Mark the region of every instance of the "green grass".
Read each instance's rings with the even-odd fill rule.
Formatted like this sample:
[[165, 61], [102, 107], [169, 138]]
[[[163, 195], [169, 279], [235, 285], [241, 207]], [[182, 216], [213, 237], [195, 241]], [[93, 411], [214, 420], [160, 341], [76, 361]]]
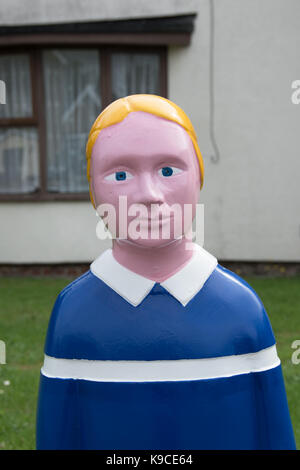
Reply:
[[[0, 411], [0, 449], [35, 449], [35, 417], [40, 370], [43, 360], [43, 350], [46, 332], [50, 313], [57, 295], [70, 281], [65, 279], [1, 278], [0, 283], [0, 339], [6, 343], [6, 365], [0, 365]], [[8, 387], [2, 383], [7, 380], [11, 381]]]
[[[0, 339], [6, 342], [6, 365], [0, 365], [0, 449], [35, 449], [35, 418], [40, 368], [43, 360], [43, 348], [47, 326], [52, 307], [57, 295], [71, 280], [61, 279], [1, 278], [0, 283]], [[294, 351], [291, 347], [293, 341], [300, 338], [300, 278], [251, 278], [247, 280], [261, 297], [269, 316], [277, 342], [278, 352], [282, 362], [283, 371], [291, 415], [298, 449], [300, 446], [300, 401], [298, 395], [300, 391], [300, 365], [294, 365], [291, 361], [291, 356]], [[4, 381], [11, 381], [9, 386], [4, 385]]]

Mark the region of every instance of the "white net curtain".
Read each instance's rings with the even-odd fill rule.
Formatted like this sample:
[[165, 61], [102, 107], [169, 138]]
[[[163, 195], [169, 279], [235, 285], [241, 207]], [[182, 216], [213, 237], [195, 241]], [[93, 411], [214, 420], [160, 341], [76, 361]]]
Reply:
[[32, 111], [31, 81], [30, 76], [30, 60], [28, 55], [24, 54], [16, 54], [12, 55], [0, 55], [0, 78], [6, 83], [6, 100], [5, 104], [0, 106], [0, 118], [11, 118], [32, 117]]
[[160, 75], [159, 70], [159, 58], [158, 54], [120, 53], [116, 53], [111, 56], [112, 76], [112, 96], [113, 100], [132, 94], [139, 93], [159, 94], [159, 79]]
[[84, 192], [88, 190], [85, 165], [85, 148], [86, 140], [90, 127], [101, 110], [100, 85], [100, 71], [99, 54], [97, 50], [77, 50], [50, 50], [44, 52], [43, 57], [45, 92], [46, 129], [47, 137], [47, 187], [50, 192]]
[[[0, 193], [25, 193], [37, 191], [39, 185], [38, 141], [37, 132], [35, 128], [25, 127], [2, 127], [0, 130]], [[0, 119], [14, 119], [32, 117], [32, 105], [29, 56], [25, 54], [15, 54], [13, 55], [0, 55], [0, 76], [5, 84], [6, 95], [5, 104], [0, 104]]]
[[0, 192], [9, 194], [16, 193], [27, 193], [36, 191], [39, 186], [39, 173], [38, 150], [38, 143], [37, 130], [34, 128], [16, 128], [0, 129]]

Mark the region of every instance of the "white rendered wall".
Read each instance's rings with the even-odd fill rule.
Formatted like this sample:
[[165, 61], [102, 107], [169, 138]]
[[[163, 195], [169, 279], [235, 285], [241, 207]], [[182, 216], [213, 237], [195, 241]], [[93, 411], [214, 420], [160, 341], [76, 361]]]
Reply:
[[263, 260], [300, 261], [300, 152], [300, 107], [291, 103], [291, 82], [300, 78], [299, 48], [300, 42], [300, 3], [295, 0], [227, 0], [223, 2], [215, 1], [215, 19], [214, 23], [215, 41], [214, 74], [215, 112], [215, 134], [220, 152], [220, 161], [215, 165], [210, 158], [213, 150], [209, 136], [209, 43], [210, 39], [209, 2], [201, 2], [192, 44], [188, 49], [173, 48], [169, 55], [169, 97], [183, 107], [189, 115], [196, 129], [200, 146], [204, 155], [206, 173], [205, 185], [200, 198], [205, 205], [205, 248], [214, 253], [219, 259], [236, 260]]
[[[300, 42], [300, 3], [296, 0], [237, 0], [215, 1], [214, 29], [215, 45], [214, 64], [215, 134], [220, 153], [219, 163], [212, 163], [211, 156], [214, 152], [209, 133], [211, 81], [209, 72], [210, 56], [210, 1], [103, 1], [59, 1], [59, 7], [54, 8], [55, 1], [24, 2], [12, 0], [1, 3], [2, 17], [7, 24], [37, 22], [82, 21], [145, 16], [158, 16], [198, 12], [191, 45], [184, 48], [169, 48], [169, 98], [181, 105], [190, 117], [196, 129], [201, 150], [204, 156], [206, 174], [201, 200], [205, 205], [205, 248], [220, 259], [235, 260], [251, 260], [300, 261], [300, 152], [300, 105], [291, 104], [291, 82], [300, 78], [299, 46]], [[85, 262], [94, 258], [110, 244], [101, 242], [95, 236], [96, 218], [91, 205], [86, 202], [68, 203], [55, 202], [51, 203], [0, 203], [0, 263], [71, 262]], [[25, 11], [30, 11], [28, 3], [39, 5], [30, 19]]]
[[110, 240], [100, 241], [96, 236], [96, 225], [98, 221], [91, 203], [85, 202], [52, 202], [48, 203], [22, 203], [16, 204], [8, 203], [0, 205], [1, 235], [1, 263], [48, 263], [81, 262], [92, 261], [105, 249], [111, 245]]

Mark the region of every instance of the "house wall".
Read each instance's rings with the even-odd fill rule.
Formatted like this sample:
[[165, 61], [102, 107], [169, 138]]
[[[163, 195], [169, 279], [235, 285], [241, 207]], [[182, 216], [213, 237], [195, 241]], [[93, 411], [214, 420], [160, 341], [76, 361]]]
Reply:
[[[181, 1], [88, 1], [54, 1], [24, 2], [12, 0], [1, 2], [0, 15], [3, 24], [79, 21], [198, 13], [190, 47], [169, 47], [168, 61], [169, 85], [169, 98], [182, 106], [193, 122], [205, 162], [205, 182], [201, 197], [205, 210], [205, 247], [222, 260], [272, 261], [300, 261], [300, 186], [299, 129], [300, 107], [291, 103], [291, 82], [300, 78], [300, 65], [298, 58], [300, 39], [300, 3], [296, 0], [271, 0]], [[97, 240], [95, 230], [97, 219], [89, 202], [45, 203], [0, 203], [0, 263], [85, 262], [91, 260], [111, 243]], [[214, 132], [219, 154], [218, 162], [210, 134], [212, 112], [214, 119]], [[34, 12], [29, 6], [29, 2], [36, 6]]]

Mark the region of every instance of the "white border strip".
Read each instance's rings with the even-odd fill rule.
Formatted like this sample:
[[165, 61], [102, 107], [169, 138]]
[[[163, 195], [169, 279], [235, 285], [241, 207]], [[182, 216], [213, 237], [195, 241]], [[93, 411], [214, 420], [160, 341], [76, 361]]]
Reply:
[[280, 364], [275, 345], [274, 346], [258, 351], [260, 352], [239, 355], [202, 359], [159, 360], [155, 361], [127, 361], [95, 360], [60, 359], [45, 355], [44, 365], [41, 370], [43, 375], [50, 378], [73, 379], [86, 380], [100, 382], [139, 382], [182, 381], [208, 379], [227, 377], [254, 372], [259, 372], [274, 368]]

